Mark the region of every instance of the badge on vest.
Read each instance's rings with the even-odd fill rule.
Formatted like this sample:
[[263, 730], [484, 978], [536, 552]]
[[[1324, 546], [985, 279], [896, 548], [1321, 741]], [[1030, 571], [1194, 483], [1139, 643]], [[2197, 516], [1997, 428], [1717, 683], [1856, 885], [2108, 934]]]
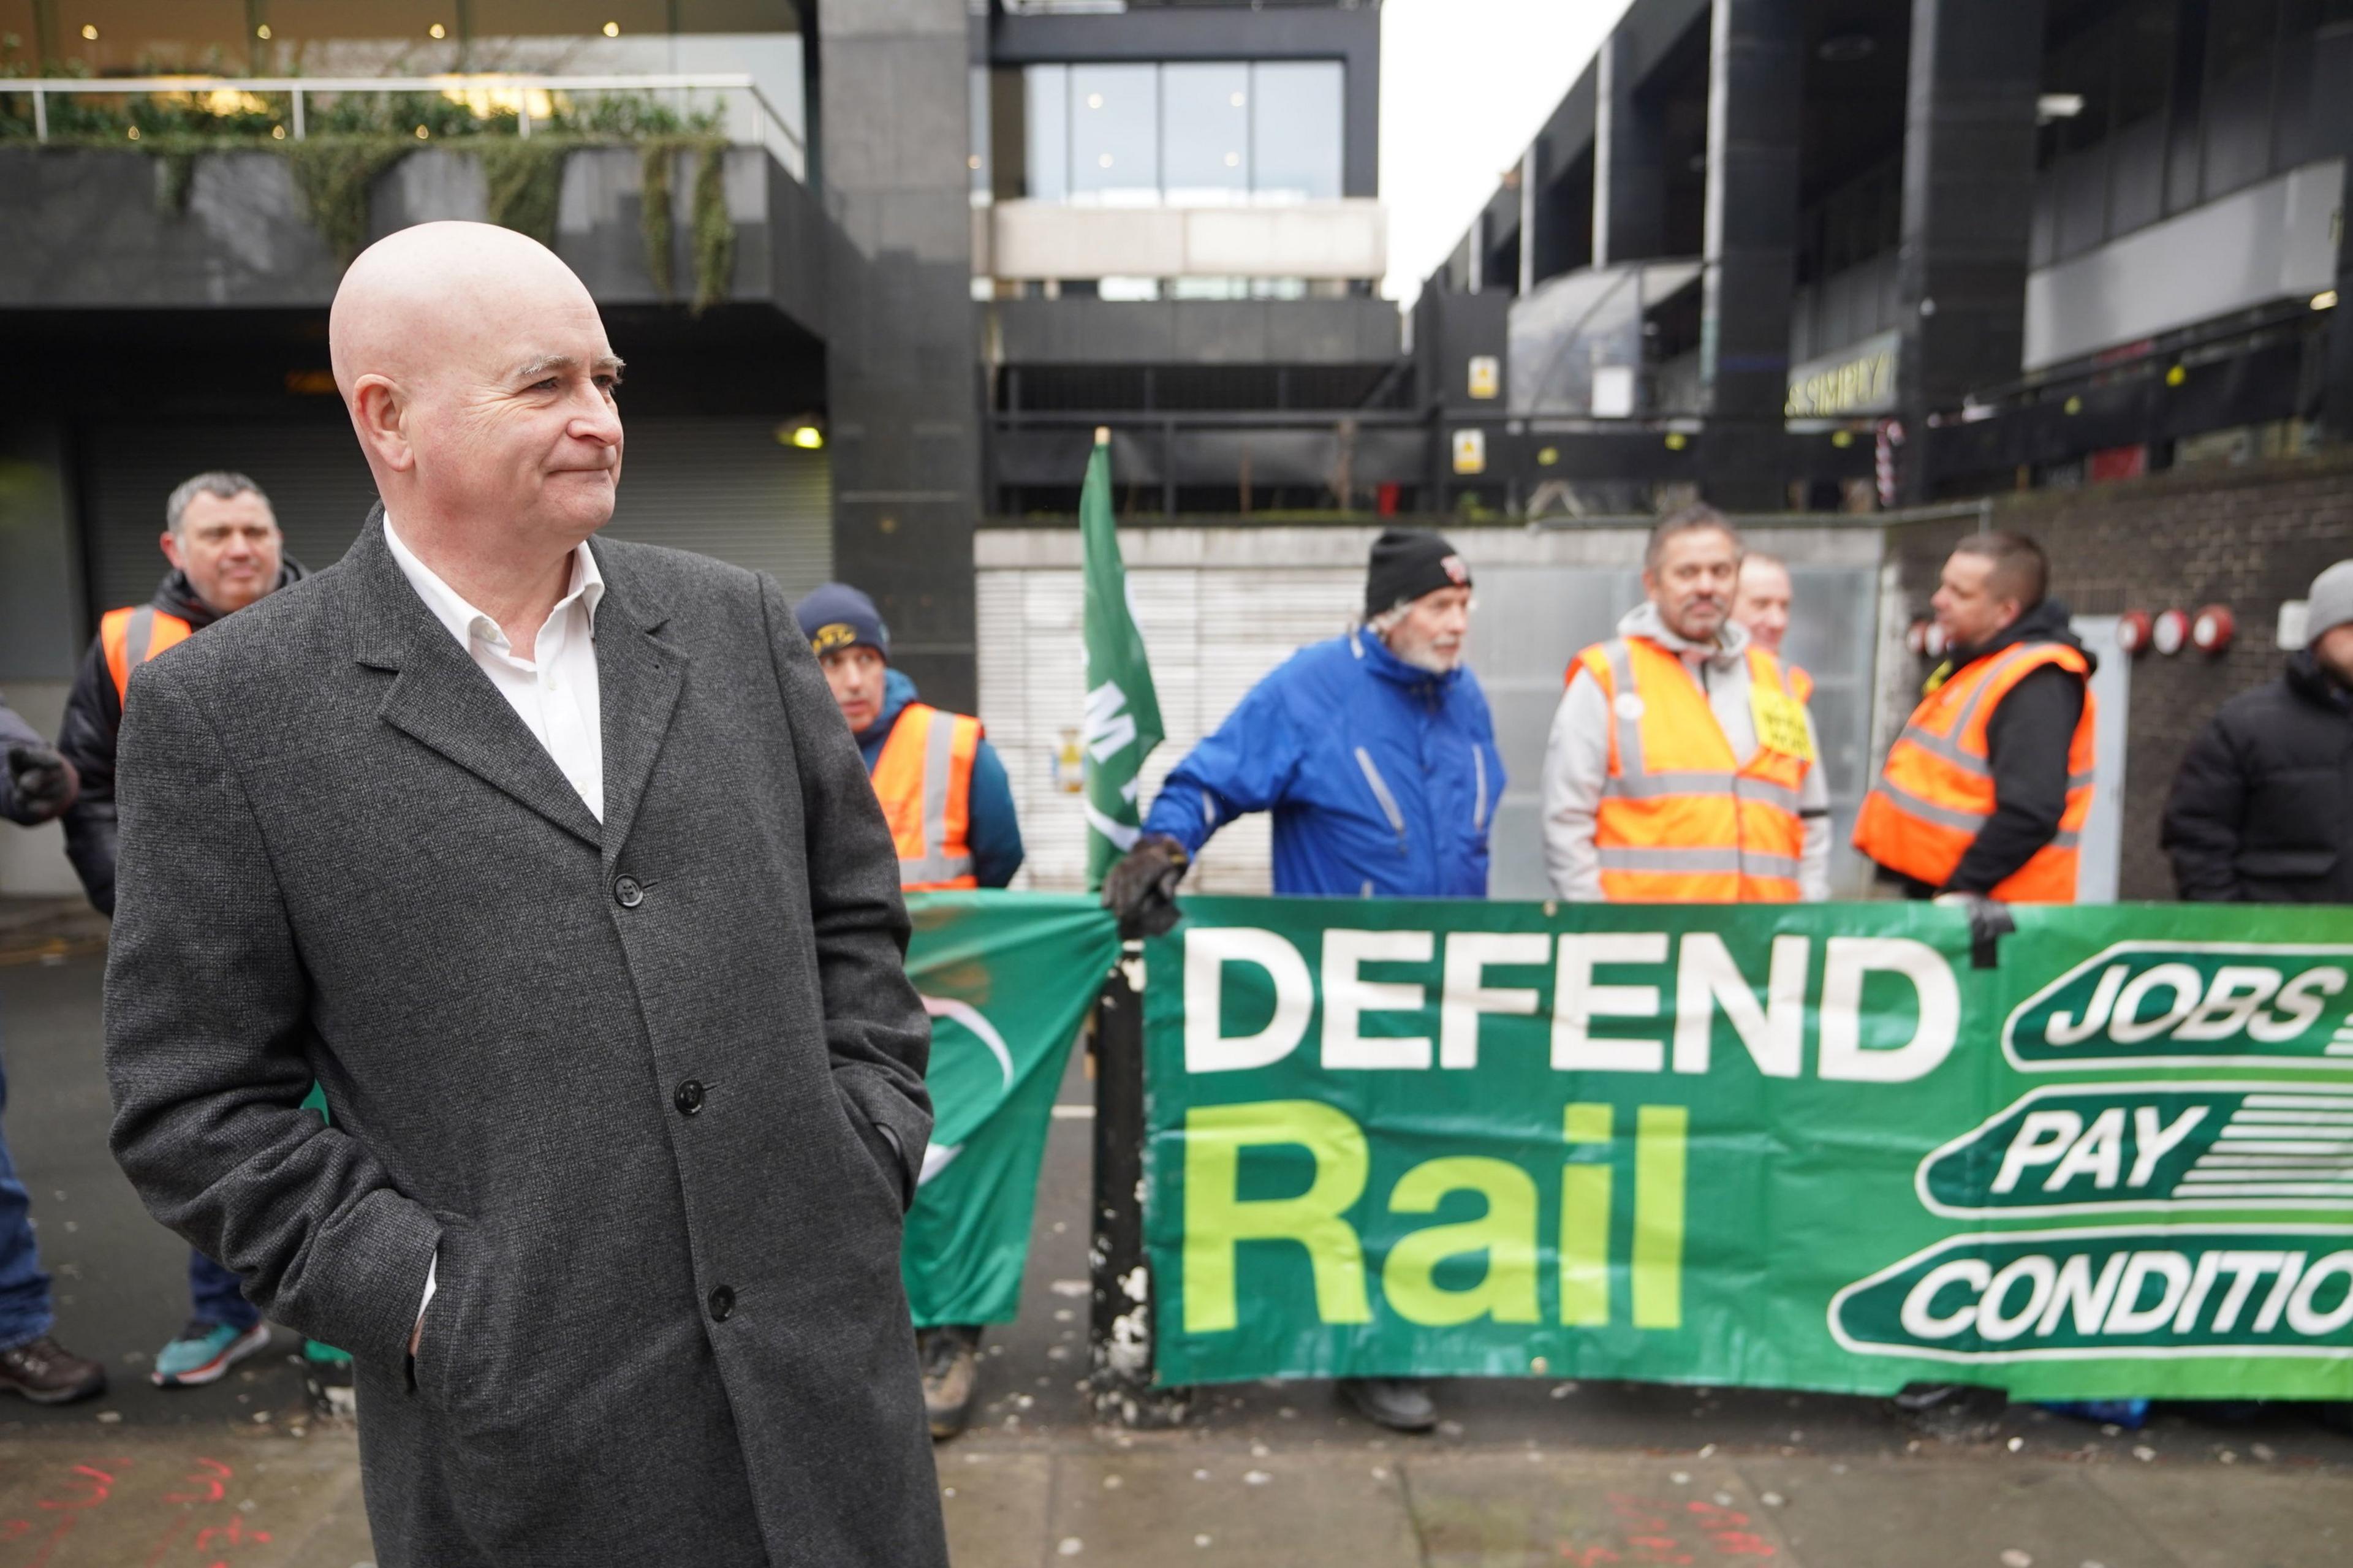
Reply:
[[1634, 691], [1620, 692], [1614, 700], [1613, 707], [1618, 717], [1628, 721], [1636, 721], [1641, 719], [1645, 711], [1645, 705], [1642, 698]]
[[1752, 714], [1760, 748], [1809, 763], [1815, 759], [1803, 706], [1784, 691], [1771, 689], [1752, 681]]

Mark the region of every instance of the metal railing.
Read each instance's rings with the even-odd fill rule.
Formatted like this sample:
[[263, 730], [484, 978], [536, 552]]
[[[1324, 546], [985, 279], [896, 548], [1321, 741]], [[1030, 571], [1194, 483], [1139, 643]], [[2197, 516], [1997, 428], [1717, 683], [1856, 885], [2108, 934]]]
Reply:
[[30, 96], [37, 142], [49, 141], [48, 100], [52, 96], [189, 96], [222, 93], [286, 96], [291, 100], [287, 132], [296, 141], [307, 138], [306, 97], [316, 95], [431, 93], [457, 101], [514, 108], [518, 136], [533, 135], [535, 102], [550, 102], [558, 94], [608, 92], [675, 93], [684, 104], [693, 93], [733, 94], [747, 111], [742, 134], [729, 113], [728, 140], [740, 144], [762, 146], [797, 178], [806, 178], [806, 149], [800, 134], [786, 122], [749, 75], [726, 73], [586, 76], [484, 73], [403, 78], [175, 77], [102, 79], [0, 78], [0, 96]]

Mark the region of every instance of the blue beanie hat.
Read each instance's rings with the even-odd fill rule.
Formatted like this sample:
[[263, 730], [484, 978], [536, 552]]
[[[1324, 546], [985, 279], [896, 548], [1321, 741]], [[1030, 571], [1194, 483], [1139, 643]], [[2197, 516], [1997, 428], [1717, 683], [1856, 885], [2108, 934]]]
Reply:
[[801, 632], [810, 639], [812, 649], [819, 657], [851, 646], [873, 647], [887, 661], [890, 655], [889, 631], [871, 599], [866, 594], [843, 583], [828, 583], [818, 587], [796, 605], [795, 615]]

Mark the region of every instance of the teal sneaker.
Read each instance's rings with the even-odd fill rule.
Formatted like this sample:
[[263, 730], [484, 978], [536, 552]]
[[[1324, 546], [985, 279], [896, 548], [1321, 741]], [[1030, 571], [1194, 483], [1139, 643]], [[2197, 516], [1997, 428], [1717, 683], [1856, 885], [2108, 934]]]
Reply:
[[267, 1346], [270, 1331], [266, 1322], [258, 1322], [247, 1330], [197, 1318], [187, 1323], [177, 1337], [159, 1352], [151, 1377], [155, 1385], [164, 1388], [200, 1386], [218, 1380], [232, 1365]]

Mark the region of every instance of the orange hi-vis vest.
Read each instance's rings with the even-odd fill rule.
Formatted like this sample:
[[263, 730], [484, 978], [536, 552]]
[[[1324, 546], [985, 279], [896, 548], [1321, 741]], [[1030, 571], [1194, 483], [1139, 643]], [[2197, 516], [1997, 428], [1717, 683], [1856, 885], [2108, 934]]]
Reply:
[[1814, 682], [1810, 673], [1801, 667], [1788, 664], [1785, 668], [1786, 685], [1789, 695], [1801, 705], [1809, 703], [1814, 689]]
[[[1934, 888], [1945, 887], [1997, 806], [1987, 727], [2000, 702], [2028, 674], [2054, 664], [2088, 679], [2090, 663], [2079, 650], [2062, 642], [2020, 645], [1966, 666], [1925, 697], [1891, 750], [1881, 778], [1863, 802], [1854, 837], [1855, 847], [1881, 866]], [[2094, 763], [2095, 708], [2087, 685], [2084, 710], [2069, 746], [2067, 795], [2059, 829], [2053, 840], [1990, 892], [1992, 898], [2010, 902], [2071, 903], [2075, 900], [2081, 831], [2091, 811]]]
[[131, 673], [136, 667], [190, 637], [194, 629], [185, 619], [158, 611], [152, 605], [114, 609], [101, 617], [100, 642], [120, 700], [126, 700]]
[[[1588, 647], [1569, 666], [1568, 681], [1587, 674], [1599, 684], [1612, 713], [1608, 780], [1597, 812], [1595, 839], [1604, 895], [1612, 902], [1708, 902], [1797, 901], [1804, 833], [1799, 797], [1810, 761], [1762, 745], [1745, 765], [1738, 761], [1704, 692], [1675, 654], [1646, 638], [1630, 636]], [[1778, 658], [1752, 645], [1746, 655], [1751, 683], [1783, 700], [1788, 694]]]
[[970, 784], [984, 727], [978, 720], [912, 702], [902, 710], [875, 764], [871, 779], [895, 841], [902, 890], [977, 889], [968, 838]]

